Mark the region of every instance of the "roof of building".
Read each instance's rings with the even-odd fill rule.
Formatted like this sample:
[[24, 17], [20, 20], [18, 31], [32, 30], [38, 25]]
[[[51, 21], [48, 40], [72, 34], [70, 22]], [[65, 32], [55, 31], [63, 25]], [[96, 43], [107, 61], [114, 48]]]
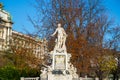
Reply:
[[23, 37], [28, 38], [35, 41], [39, 42], [43, 42], [44, 41], [39, 39], [38, 41], [38, 39], [28, 35], [15, 31], [12, 31], [12, 34], [18, 35]]
[[[3, 9], [3, 5], [4, 4], [0, 3], [0, 19], [5, 22], [10, 23], [14, 24], [12, 23], [14, 22], [12, 22], [10, 13], [9, 13]], [[8, 16], [5, 16], [6, 15]]]

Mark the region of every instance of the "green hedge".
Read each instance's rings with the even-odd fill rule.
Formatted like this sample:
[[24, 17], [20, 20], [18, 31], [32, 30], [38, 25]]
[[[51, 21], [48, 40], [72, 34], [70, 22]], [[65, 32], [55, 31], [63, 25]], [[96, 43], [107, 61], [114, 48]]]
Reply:
[[20, 77], [39, 77], [40, 73], [40, 71], [35, 69], [26, 68], [22, 69], [17, 69], [16, 67], [12, 66], [6, 66], [2, 68], [0, 68], [0, 80], [20, 80]]
[[6, 66], [0, 69], [0, 80], [19, 80], [19, 74], [20, 76], [19, 71], [20, 70], [18, 70], [14, 67], [10, 66]]

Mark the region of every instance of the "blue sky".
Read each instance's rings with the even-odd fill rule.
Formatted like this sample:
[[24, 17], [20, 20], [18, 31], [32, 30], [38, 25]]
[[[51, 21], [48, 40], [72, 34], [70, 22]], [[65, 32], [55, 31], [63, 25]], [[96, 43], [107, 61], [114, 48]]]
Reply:
[[13, 30], [15, 30], [19, 32], [24, 32], [22, 33], [26, 32], [23, 30], [25, 29], [29, 31], [33, 31], [34, 29], [34, 28], [30, 26], [32, 26], [28, 20], [28, 17], [26, 16], [30, 15], [34, 16], [35, 14], [35, 12], [33, 6], [30, 5], [30, 3], [31, 5], [34, 0], [0, 0], [0, 2], [2, 2], [4, 6], [4, 9], [11, 14], [13, 23], [14, 23], [13, 26]]
[[[35, 0], [0, 0], [0, 3], [1, 1], [4, 5], [4, 9], [9, 12], [10, 12], [10, 13], [12, 17], [13, 23], [14, 21], [13, 28], [13, 29], [19, 32], [21, 32], [25, 33], [24, 29], [25, 29], [32, 32], [34, 31], [34, 29], [28, 20], [27, 15], [32, 15], [34, 19], [35, 14], [35, 10], [34, 9], [32, 5], [31, 7], [31, 3], [34, 3]], [[120, 3], [119, 5], [120, 1], [120, 0], [104, 0], [104, 4], [108, 10], [108, 12], [110, 15], [110, 16], [114, 18], [119, 25], [120, 21]]]
[[105, 3], [104, 4], [108, 10], [108, 14], [109, 13], [111, 17], [113, 17], [118, 24], [120, 24], [120, 0], [105, 0]]

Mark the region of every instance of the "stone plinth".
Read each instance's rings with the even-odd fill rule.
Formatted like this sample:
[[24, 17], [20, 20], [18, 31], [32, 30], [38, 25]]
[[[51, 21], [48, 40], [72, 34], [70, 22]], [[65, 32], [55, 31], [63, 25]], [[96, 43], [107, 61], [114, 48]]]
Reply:
[[72, 80], [72, 76], [70, 75], [48, 75], [48, 80]]
[[74, 78], [74, 80], [78, 79], [78, 75], [76, 73], [76, 67], [75, 69], [71, 63], [70, 64], [70, 59], [71, 55], [68, 53], [64, 51], [55, 50], [57, 51], [53, 51], [51, 52], [52, 58], [52, 64], [50, 67], [49, 65], [47, 69], [48, 70], [44, 69], [41, 75], [41, 80], [73, 80]]

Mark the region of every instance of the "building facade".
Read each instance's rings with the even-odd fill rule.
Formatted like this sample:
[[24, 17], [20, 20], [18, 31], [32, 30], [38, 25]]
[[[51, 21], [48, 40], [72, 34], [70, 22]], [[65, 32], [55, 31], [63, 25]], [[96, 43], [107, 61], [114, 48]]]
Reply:
[[47, 41], [45, 39], [43, 40], [38, 39], [24, 34], [20, 33], [16, 31], [14, 31], [12, 30], [12, 26], [13, 22], [12, 22], [10, 14], [4, 10], [3, 9], [1, 5], [3, 4], [0, 4], [0, 51], [7, 50], [7, 49], [11, 49], [11, 47], [15, 46], [15, 48], [16, 48], [20, 47], [25, 49], [27, 50], [31, 50], [34, 55], [35, 53], [35, 56], [39, 58], [46, 53], [47, 53]]
[[12, 24], [13, 24], [11, 20], [10, 15], [9, 13], [2, 9], [2, 7], [0, 7], [0, 50], [7, 49], [9, 44], [11, 43], [9, 43], [10, 41], [11, 36], [10, 38], [11, 35], [12, 37]]

